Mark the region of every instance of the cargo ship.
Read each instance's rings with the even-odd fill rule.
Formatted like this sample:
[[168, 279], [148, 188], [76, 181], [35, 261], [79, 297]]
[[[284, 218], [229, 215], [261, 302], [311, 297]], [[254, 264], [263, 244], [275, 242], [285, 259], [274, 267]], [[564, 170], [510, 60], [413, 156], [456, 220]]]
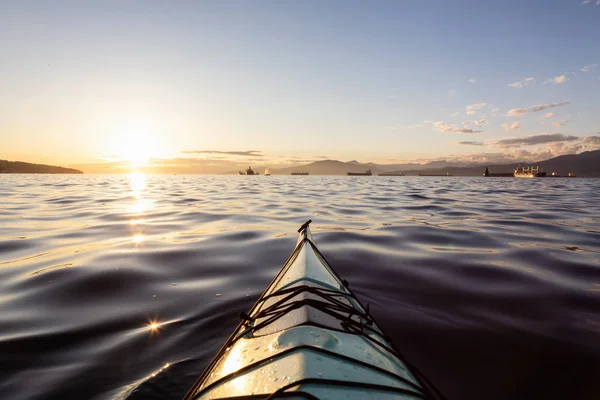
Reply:
[[349, 172], [346, 174], [349, 176], [371, 176], [372, 174], [371, 169], [367, 170], [363, 173], [359, 173]]
[[419, 173], [418, 176], [436, 177], [438, 177], [453, 176], [449, 173], [443, 174], [435, 174]]
[[513, 176], [519, 178], [527, 178], [544, 177], [546, 176], [546, 172], [542, 172], [539, 170], [539, 166], [537, 167], [519, 167], [514, 170]]
[[514, 175], [514, 174], [509, 172], [507, 173], [493, 173], [489, 172], [489, 170], [487, 166], [483, 175], [485, 177], [513, 177]]
[[386, 173], [379, 173], [378, 176], [406, 176], [401, 172], [388, 172]]
[[309, 175], [309, 173], [305, 171], [303, 171], [297, 170], [299, 171], [294, 171], [290, 174], [293, 175]]

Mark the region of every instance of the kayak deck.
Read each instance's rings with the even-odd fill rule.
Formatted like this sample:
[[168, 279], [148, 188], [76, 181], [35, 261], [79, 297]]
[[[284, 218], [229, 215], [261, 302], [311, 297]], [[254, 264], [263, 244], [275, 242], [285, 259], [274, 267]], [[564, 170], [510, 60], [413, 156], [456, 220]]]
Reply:
[[346, 281], [342, 280], [329, 265], [315, 246], [307, 222], [300, 230], [300, 236], [295, 250], [273, 281], [248, 313], [241, 313], [242, 322], [188, 393], [185, 399], [218, 399], [222, 398], [259, 399], [283, 398], [340, 399], [378, 398], [383, 399], [411, 399], [438, 398], [426, 387], [400, 355], [369, 314], [368, 308], [363, 307], [350, 290]]

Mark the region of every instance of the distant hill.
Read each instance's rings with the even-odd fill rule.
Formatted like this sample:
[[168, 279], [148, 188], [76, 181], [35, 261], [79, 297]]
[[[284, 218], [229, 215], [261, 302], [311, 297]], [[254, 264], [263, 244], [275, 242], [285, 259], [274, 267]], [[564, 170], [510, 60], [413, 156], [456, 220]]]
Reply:
[[492, 173], [511, 172], [518, 166], [539, 165], [543, 171], [550, 173], [555, 172], [561, 175], [566, 175], [571, 172], [582, 177], [600, 177], [600, 149], [571, 155], [565, 155], [542, 161], [531, 163], [490, 164], [440, 161], [435, 161], [424, 164], [411, 163], [403, 164], [388, 164], [360, 163], [355, 160], [344, 162], [336, 160], [328, 160], [318, 161], [305, 165], [276, 169], [271, 168], [271, 174], [288, 175], [297, 170], [307, 171], [312, 175], [344, 175], [348, 172], [363, 172], [370, 168], [374, 175], [383, 172], [402, 172], [406, 175], [417, 175], [421, 173], [461, 176], [481, 176], [487, 166]]
[[16, 161], [0, 160], [0, 173], [12, 173], [35, 174], [83, 174], [83, 172], [77, 169], [67, 168], [42, 164], [38, 164]]
[[322, 161], [317, 161], [306, 165], [276, 169], [271, 169], [271, 174], [284, 175], [288, 175], [297, 170], [305, 171], [313, 175], [344, 175], [348, 172], [364, 172], [368, 169], [371, 169], [372, 173], [375, 174], [384, 171], [374, 164], [362, 164], [355, 161], [353, 162], [344, 162], [336, 160], [324, 160]]

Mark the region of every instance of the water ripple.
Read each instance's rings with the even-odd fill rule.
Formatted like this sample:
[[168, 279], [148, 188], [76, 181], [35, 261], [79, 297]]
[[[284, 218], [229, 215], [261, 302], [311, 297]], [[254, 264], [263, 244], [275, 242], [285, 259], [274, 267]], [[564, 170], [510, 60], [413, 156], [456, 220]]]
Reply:
[[178, 399], [187, 390], [237, 324], [239, 310], [248, 310], [293, 250], [297, 226], [311, 217], [316, 241], [327, 258], [348, 281], [404, 354], [452, 399], [560, 398], [587, 399], [599, 391], [600, 324], [600, 180], [379, 177], [356, 179], [344, 177], [134, 176], [61, 176], [0, 175], [0, 353], [0, 398]]

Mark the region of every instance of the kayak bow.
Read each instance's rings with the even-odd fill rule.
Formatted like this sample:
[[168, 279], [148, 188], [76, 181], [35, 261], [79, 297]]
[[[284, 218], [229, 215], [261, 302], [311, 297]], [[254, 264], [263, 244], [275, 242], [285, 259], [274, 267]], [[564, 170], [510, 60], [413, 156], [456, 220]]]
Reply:
[[249, 312], [239, 314], [243, 320], [187, 394], [185, 399], [221, 399], [225, 398], [250, 399], [298, 398], [319, 399], [370, 398], [387, 399], [439, 399], [443, 398], [414, 367], [407, 362], [375, 322], [369, 312], [369, 307], [364, 307], [350, 290], [347, 282], [339, 277], [315, 246], [309, 227], [310, 220], [300, 228], [298, 242], [292, 254], [275, 278]]

